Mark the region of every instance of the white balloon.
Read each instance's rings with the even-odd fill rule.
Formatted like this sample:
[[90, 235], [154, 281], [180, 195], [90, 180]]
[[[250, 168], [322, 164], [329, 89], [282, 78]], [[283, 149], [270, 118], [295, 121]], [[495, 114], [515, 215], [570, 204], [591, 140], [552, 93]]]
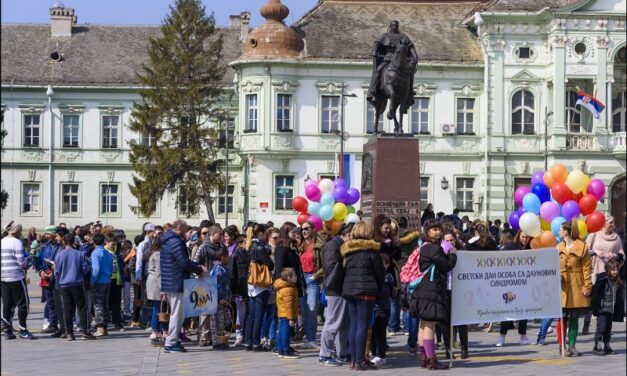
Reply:
[[319, 184], [318, 186], [321, 192], [324, 193], [333, 193], [334, 188], [334, 184], [332, 180], [328, 179], [322, 179]]
[[360, 221], [360, 219], [358, 215], [354, 213], [350, 213], [346, 218], [346, 223], [356, 223]]
[[527, 234], [532, 237], [536, 237], [541, 235], [542, 233], [541, 225], [539, 217], [535, 214], [530, 212], [526, 212], [520, 217], [519, 222], [519, 226], [521, 230]]

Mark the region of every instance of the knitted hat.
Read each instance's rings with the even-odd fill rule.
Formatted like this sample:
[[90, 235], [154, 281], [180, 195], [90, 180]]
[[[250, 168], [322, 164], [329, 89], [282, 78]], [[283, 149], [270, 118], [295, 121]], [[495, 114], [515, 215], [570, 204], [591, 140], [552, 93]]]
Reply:
[[57, 228], [56, 226], [49, 226], [45, 227], [45, 234], [52, 234], [52, 235], [56, 234]]

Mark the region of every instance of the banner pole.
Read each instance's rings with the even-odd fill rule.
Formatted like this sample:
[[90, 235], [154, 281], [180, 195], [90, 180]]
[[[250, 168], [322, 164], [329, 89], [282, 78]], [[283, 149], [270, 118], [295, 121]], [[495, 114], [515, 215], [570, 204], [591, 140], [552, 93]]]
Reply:
[[454, 345], [453, 347], [454, 339], [453, 335], [454, 333], [454, 327], [452, 323], [452, 321], [449, 326], [450, 327], [449, 340], [450, 350], [449, 348], [450, 353], [449, 364], [449, 368], [452, 368], [454, 356]]
[[561, 334], [562, 338], [558, 338], [558, 346], [561, 339], [562, 346], [561, 344], [561, 348], [562, 352], [561, 356], [562, 358], [565, 357], [566, 347], [565, 342], [565, 338], [567, 338], [565, 331], [565, 327], [564, 323], [565, 319], [564, 320], [563, 314], [562, 316], [559, 321], [560, 321], [561, 329]]

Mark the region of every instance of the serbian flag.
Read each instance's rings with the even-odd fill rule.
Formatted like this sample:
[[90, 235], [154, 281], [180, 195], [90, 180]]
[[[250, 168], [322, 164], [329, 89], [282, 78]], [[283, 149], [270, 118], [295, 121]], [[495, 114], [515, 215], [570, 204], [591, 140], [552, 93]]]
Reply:
[[605, 105], [592, 96], [588, 94], [581, 90], [578, 92], [576, 104], [583, 106], [585, 108], [592, 113], [595, 119], [599, 119], [601, 112], [605, 109]]

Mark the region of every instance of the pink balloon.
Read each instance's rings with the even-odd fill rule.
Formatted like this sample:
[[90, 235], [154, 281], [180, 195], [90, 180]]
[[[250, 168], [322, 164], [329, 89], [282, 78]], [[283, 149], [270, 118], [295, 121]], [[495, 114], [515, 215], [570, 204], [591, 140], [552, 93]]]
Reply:
[[514, 198], [517, 205], [522, 206], [522, 201], [525, 195], [529, 193], [531, 193], [531, 188], [527, 186], [522, 186], [516, 189]]
[[305, 187], [305, 194], [308, 199], [312, 201], [317, 202], [320, 200], [321, 196], [321, 192], [318, 186], [314, 184], [311, 184]]
[[314, 215], [309, 216], [309, 220], [314, 226], [316, 230], [316, 231], [320, 231], [322, 228], [323, 223], [322, 219], [318, 216]]
[[305, 181], [305, 187], [309, 186], [310, 185], [316, 185], [317, 187], [318, 183], [315, 179], [310, 179]]
[[606, 191], [604, 183], [599, 179], [592, 179], [589, 184], [587, 188], [587, 193], [590, 194], [594, 195], [597, 199], [598, 200], [602, 200], [604, 196]]
[[560, 209], [557, 204], [551, 201], [547, 201], [542, 204], [540, 208], [540, 215], [543, 220], [550, 223], [552, 220], [560, 215]]

